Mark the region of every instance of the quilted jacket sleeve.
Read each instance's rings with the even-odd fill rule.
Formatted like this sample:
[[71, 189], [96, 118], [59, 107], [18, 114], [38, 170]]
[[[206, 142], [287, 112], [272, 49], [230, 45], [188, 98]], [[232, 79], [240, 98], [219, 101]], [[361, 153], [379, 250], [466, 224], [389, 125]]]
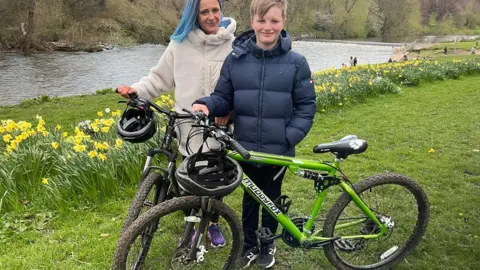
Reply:
[[286, 135], [290, 147], [293, 147], [303, 140], [313, 125], [313, 120], [316, 109], [316, 99], [313, 80], [311, 77], [311, 72], [307, 61], [304, 57], [297, 70], [295, 78], [294, 89], [292, 94], [294, 109], [293, 115], [287, 126]]

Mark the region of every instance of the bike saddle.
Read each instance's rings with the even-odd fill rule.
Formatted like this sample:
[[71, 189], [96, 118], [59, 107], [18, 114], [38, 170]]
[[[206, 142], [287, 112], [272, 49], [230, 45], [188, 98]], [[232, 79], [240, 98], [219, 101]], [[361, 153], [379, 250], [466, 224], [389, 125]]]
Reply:
[[349, 135], [335, 142], [319, 144], [314, 147], [313, 150], [314, 153], [325, 153], [330, 152], [335, 154], [341, 158], [345, 158], [349, 155], [363, 153], [368, 147], [367, 141], [358, 138], [356, 135]]

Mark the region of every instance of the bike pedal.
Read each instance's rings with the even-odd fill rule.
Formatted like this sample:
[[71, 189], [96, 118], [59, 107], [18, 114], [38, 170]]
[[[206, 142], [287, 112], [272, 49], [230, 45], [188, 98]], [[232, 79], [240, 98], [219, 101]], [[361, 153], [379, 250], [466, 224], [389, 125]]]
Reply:
[[257, 237], [261, 243], [269, 243], [275, 240], [276, 238], [281, 237], [281, 235], [275, 236], [272, 232], [268, 227], [263, 227], [259, 229], [256, 232]]
[[322, 247], [330, 243], [339, 240], [337, 239], [341, 239], [341, 237], [334, 237], [336, 238], [332, 238], [332, 239], [319, 242], [312, 243], [307, 245], [305, 248], [324, 248]]
[[285, 195], [281, 195], [281, 196], [277, 198], [274, 202], [274, 203], [279, 210], [284, 214], [287, 214], [291, 205], [292, 201], [289, 197]]
[[153, 207], [154, 206], [152, 202], [148, 201], [144, 201], [143, 204], [143, 206], [148, 207]]

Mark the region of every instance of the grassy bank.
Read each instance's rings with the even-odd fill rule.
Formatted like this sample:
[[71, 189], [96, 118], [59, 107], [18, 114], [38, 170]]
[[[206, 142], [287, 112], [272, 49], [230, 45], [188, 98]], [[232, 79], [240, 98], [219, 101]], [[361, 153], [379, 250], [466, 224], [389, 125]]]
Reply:
[[[480, 51], [477, 45], [477, 50], [476, 55], [471, 54], [471, 49], [479, 41], [469, 41], [467, 42], [454, 42], [431, 44], [433, 45], [423, 44], [413, 45], [413, 49], [409, 50], [408, 55], [410, 59], [415, 58], [436, 58], [436, 60], [448, 60], [453, 58], [462, 59], [474, 59], [480, 57]], [[445, 47], [447, 47], [447, 55], [444, 51]]]
[[326, 112], [330, 110], [361, 103], [368, 97], [382, 95], [388, 93], [397, 93], [401, 91], [400, 88], [405, 85], [412, 86], [418, 85], [421, 83], [451, 79], [457, 79], [461, 76], [465, 75], [480, 74], [480, 58], [466, 59], [450, 58], [444, 61], [432, 60], [418, 60], [379, 64], [364, 65], [348, 68], [323, 70], [312, 74], [315, 81], [315, 89], [317, 96], [317, 109], [321, 112]]
[[[315, 155], [310, 151], [315, 144], [337, 139], [348, 134], [355, 134], [368, 140], [370, 147], [366, 153], [349, 158], [344, 165], [344, 170], [354, 181], [379, 172], [391, 171], [408, 175], [422, 184], [428, 194], [431, 205], [431, 220], [424, 241], [398, 269], [429, 269], [440, 264], [443, 268], [473, 269], [480, 254], [479, 206], [480, 176], [479, 130], [480, 116], [478, 108], [480, 76], [472, 76], [457, 80], [424, 84], [416, 87], [404, 87], [401, 95], [384, 95], [376, 99], [366, 99], [360, 104], [347, 110], [341, 108], [316, 115], [315, 124], [307, 138], [297, 149], [298, 156], [316, 159], [330, 159], [327, 155]], [[123, 191], [112, 197], [93, 203], [84, 203], [77, 207], [57, 212], [26, 204], [24, 214], [4, 214], [0, 223], [0, 269], [105, 269], [109, 268], [118, 233], [134, 192], [135, 179], [132, 179], [130, 186], [126, 185]], [[45, 104], [28, 108], [1, 108], [0, 113], [16, 120], [34, 119], [40, 111], [47, 122], [66, 124], [89, 117], [96, 117], [96, 113], [106, 107], [115, 108], [118, 97], [111, 95], [66, 99], [56, 104]], [[308, 269], [329, 268], [321, 250], [304, 251], [291, 249], [281, 244], [278, 253], [278, 268]], [[297, 216], [307, 215], [307, 203], [316, 195], [310, 183], [288, 176], [284, 185], [284, 192], [294, 200], [291, 213]], [[240, 190], [226, 199], [227, 203], [240, 212]], [[81, 116], [73, 112], [67, 113], [60, 108], [67, 105], [83, 112]], [[335, 197], [329, 197], [330, 204]]]

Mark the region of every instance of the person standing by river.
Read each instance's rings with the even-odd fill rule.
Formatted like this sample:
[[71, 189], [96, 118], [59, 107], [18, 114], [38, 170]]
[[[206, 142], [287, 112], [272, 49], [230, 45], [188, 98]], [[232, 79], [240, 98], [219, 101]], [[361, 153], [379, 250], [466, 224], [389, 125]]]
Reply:
[[[127, 99], [129, 94], [136, 94], [145, 99], [151, 100], [174, 88], [175, 100], [175, 111], [180, 112], [184, 109], [189, 109], [194, 101], [212, 93], [217, 83], [224, 60], [230, 52], [236, 29], [236, 21], [231, 18], [224, 18], [222, 14], [222, 0], [186, 0], [182, 17], [174, 33], [168, 46], [156, 66], [150, 69], [148, 76], [141, 78], [140, 81], [130, 86], [118, 86], [118, 93]], [[191, 126], [192, 122], [183, 121], [178, 126], [177, 132], [179, 140], [179, 151], [184, 157], [198, 151], [203, 141], [202, 134], [189, 139], [188, 146], [186, 144], [188, 135], [196, 133]], [[218, 247], [225, 245], [225, 240], [217, 224], [219, 215], [215, 215], [208, 229], [208, 236], [213, 246]], [[204, 150], [219, 147], [218, 143], [211, 138], [205, 145]], [[228, 117], [222, 117], [216, 121], [224, 124], [228, 121]]]
[[[222, 69], [220, 80], [211, 96], [198, 99], [192, 107], [192, 111], [201, 111], [212, 116], [222, 116], [233, 110], [235, 114], [235, 126], [234, 135], [237, 141], [247, 150], [289, 156], [295, 156], [295, 146], [303, 140], [312, 126], [316, 108], [316, 95], [309, 65], [304, 56], [292, 50], [292, 40], [284, 27], [287, 20], [287, 0], [252, 0], [250, 10], [251, 29], [239, 35], [233, 43], [233, 52], [228, 56]], [[248, 192], [244, 192], [242, 207], [242, 222], [244, 237], [244, 247], [241, 265], [247, 267], [254, 262], [262, 268], [271, 268], [275, 263], [276, 246], [272, 239], [258, 239], [256, 232], [259, 227], [259, 216], [262, 216], [261, 227], [266, 228], [275, 236], [279, 224], [264, 208], [259, 215], [260, 205]], [[287, 168], [279, 166], [258, 165], [243, 161], [241, 165], [245, 174], [273, 201], [282, 194], [282, 182]]]

